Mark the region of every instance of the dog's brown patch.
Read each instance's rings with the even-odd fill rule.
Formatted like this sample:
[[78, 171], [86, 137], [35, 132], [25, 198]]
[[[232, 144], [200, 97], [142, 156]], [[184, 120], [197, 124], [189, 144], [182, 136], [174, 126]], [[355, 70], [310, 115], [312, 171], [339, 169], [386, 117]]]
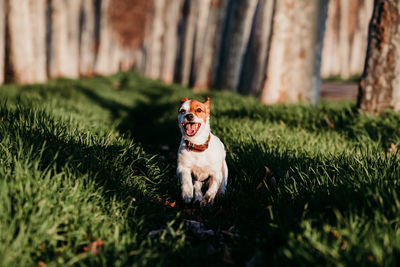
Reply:
[[203, 103], [199, 101], [195, 100], [191, 100], [189, 106], [189, 111], [199, 118], [203, 119], [203, 120], [206, 124], [207, 117], [209, 117], [210, 112], [210, 108], [209, 97], [207, 97], [205, 101]]

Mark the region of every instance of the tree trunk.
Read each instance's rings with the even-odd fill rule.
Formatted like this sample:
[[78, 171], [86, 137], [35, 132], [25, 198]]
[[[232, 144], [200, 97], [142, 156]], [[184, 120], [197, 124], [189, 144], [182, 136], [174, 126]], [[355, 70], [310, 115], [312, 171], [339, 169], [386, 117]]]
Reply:
[[256, 15], [255, 22], [248, 49], [246, 53], [242, 71], [241, 79], [239, 87], [239, 91], [246, 94], [259, 95], [263, 80], [265, 77], [265, 72], [267, 63], [269, 46], [270, 42], [272, 26], [274, 6], [275, 0], [260, 0]]
[[35, 59], [35, 67], [34, 65], [35, 73], [35, 82], [43, 82], [47, 81], [47, 68], [46, 33], [46, 18], [47, 0], [29, 0], [30, 10], [30, 19], [31, 29], [33, 40], [33, 51]]
[[158, 79], [160, 78], [162, 63], [161, 58], [165, 55], [162, 55], [163, 34], [166, 29], [164, 27], [164, 16], [165, 0], [153, 0], [153, 5], [152, 16], [150, 22], [147, 38], [145, 38], [144, 46], [145, 48], [145, 58], [146, 58], [144, 74], [147, 76], [154, 79]]
[[286, 1], [277, 1], [275, 10], [272, 39], [266, 76], [261, 95], [261, 101], [267, 104], [286, 102], [291, 102], [306, 101], [316, 103], [319, 98], [319, 66], [321, 46], [326, 14], [327, 1], [311, 0], [290, 0]]
[[338, 31], [339, 27], [340, 9], [340, 4], [339, 0], [329, 0], [328, 11], [326, 22], [326, 29], [324, 39], [324, 44], [322, 54], [322, 60], [321, 73], [322, 77], [327, 77], [340, 74], [340, 61], [338, 56], [339, 46], [339, 35]]
[[174, 81], [174, 76], [178, 43], [178, 23], [180, 19], [182, 4], [183, 4], [182, 0], [174, 0], [166, 5], [164, 12], [165, 13], [164, 18], [165, 31], [164, 33], [162, 49], [161, 58], [162, 61], [161, 66], [161, 80], [164, 82], [170, 83]]
[[95, 10], [94, 1], [84, 0], [86, 1], [82, 1], [81, 6], [79, 21], [80, 21], [80, 36], [81, 36], [79, 41], [80, 45], [79, 50], [79, 71], [80, 75], [87, 76], [92, 75], [94, 70], [95, 50]]
[[184, 27], [183, 31], [182, 44], [180, 59], [181, 63], [180, 64], [180, 73], [179, 82], [184, 85], [188, 87], [190, 80], [190, 76], [192, 68], [193, 55], [194, 45], [194, 40], [196, 32], [196, 23], [198, 15], [198, 10], [199, 0], [186, 0], [184, 5], [183, 12], [184, 19], [183, 22]]
[[50, 67], [49, 71], [51, 77], [60, 77], [77, 78], [79, 75], [79, 19], [80, 5], [80, 0], [51, 0], [51, 6], [52, 12], [51, 19], [52, 27], [51, 38]]
[[29, 0], [16, 0], [12, 1], [9, 1], [9, 12], [8, 16], [9, 22], [10, 44], [10, 60], [12, 63], [14, 78], [17, 83], [31, 83], [35, 82], [36, 75], [35, 70], [35, 60], [33, 44], [33, 33], [31, 29], [30, 13]]
[[210, 11], [210, 7], [211, 1], [209, 0], [199, 0], [197, 7], [198, 11], [196, 21], [195, 31], [195, 35], [193, 41], [194, 46], [193, 51], [191, 66], [189, 85], [192, 86], [196, 79], [196, 75], [198, 72], [202, 58], [204, 55], [204, 48], [207, 34], [210, 29], [206, 26], [210, 25], [208, 23]]
[[368, 41], [368, 28], [369, 22], [371, 18], [373, 9], [373, 0], [359, 0], [360, 4], [357, 6], [353, 6], [350, 12], [355, 13], [355, 24], [354, 29], [351, 34], [351, 42], [349, 64], [350, 71], [350, 75], [357, 75], [362, 74], [363, 69], [364, 65]]
[[209, 17], [207, 21], [206, 32], [201, 56], [197, 58], [194, 76], [194, 90], [197, 91], [206, 90], [212, 87], [212, 84], [214, 80], [220, 54], [220, 46], [223, 35], [226, 17], [226, 11], [228, 3], [228, 0], [212, 0], [210, 3]]
[[244, 55], [247, 47], [250, 35], [255, 12], [258, 0], [241, 0], [235, 2], [228, 27], [229, 27], [226, 39], [226, 49], [224, 58], [222, 58], [220, 83], [218, 85], [221, 89], [233, 91], [236, 91], [238, 87]]
[[326, 24], [326, 33], [324, 39], [324, 43], [322, 61], [322, 76], [326, 77], [338, 75], [345, 79], [353, 75], [357, 75], [362, 74], [367, 46], [368, 22], [372, 14], [373, 0], [354, 0], [350, 1], [344, 0], [329, 0], [328, 14]]
[[6, 36], [5, 29], [5, 17], [6, 13], [5, 8], [5, 0], [0, 0], [0, 83], [1, 85], [4, 81], [5, 65], [5, 34]]
[[363, 76], [360, 83], [359, 92], [358, 105], [364, 111], [377, 113], [387, 108], [392, 108], [398, 112], [400, 109], [400, 61], [398, 60], [400, 57], [400, 2], [396, 0], [375, 0], [373, 16], [371, 20], [368, 38], [369, 40], [367, 54]]
[[100, 10], [100, 28], [99, 45], [98, 52], [95, 63], [95, 73], [101, 75], [108, 75], [117, 72], [119, 69], [119, 64], [121, 55], [117, 43], [118, 41], [115, 34], [114, 35], [111, 27], [108, 14], [110, 6], [110, 0], [102, 0]]

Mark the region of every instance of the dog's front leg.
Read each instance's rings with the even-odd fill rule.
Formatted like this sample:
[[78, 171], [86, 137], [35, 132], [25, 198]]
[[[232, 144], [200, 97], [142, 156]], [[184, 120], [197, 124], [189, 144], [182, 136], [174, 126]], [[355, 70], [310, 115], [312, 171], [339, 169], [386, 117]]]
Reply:
[[178, 170], [178, 176], [179, 176], [181, 181], [182, 195], [183, 200], [187, 203], [191, 202], [191, 201], [193, 197], [193, 186], [191, 172], [188, 170]]
[[194, 182], [194, 195], [195, 201], [197, 201], [201, 202], [203, 199], [203, 195], [201, 190], [202, 188], [203, 182], [196, 180]]
[[216, 195], [221, 184], [222, 179], [222, 175], [221, 177], [218, 175], [214, 175], [210, 176], [210, 182], [209, 187], [207, 191], [204, 196], [202, 203], [204, 205], [208, 204], [212, 204]]

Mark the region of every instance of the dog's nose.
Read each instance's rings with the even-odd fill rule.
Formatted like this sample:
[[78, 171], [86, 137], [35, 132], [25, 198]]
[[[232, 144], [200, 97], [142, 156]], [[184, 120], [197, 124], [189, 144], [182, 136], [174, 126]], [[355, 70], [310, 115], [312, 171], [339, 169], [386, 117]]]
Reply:
[[191, 115], [190, 113], [185, 116], [185, 117], [188, 121], [192, 121], [194, 117], [192, 113]]

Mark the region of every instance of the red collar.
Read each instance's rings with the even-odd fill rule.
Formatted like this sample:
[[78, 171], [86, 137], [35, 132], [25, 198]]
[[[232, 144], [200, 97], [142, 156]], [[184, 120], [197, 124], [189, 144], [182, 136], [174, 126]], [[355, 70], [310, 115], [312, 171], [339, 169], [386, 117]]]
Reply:
[[207, 141], [203, 144], [199, 145], [189, 142], [191, 141], [185, 140], [185, 144], [186, 144], [188, 150], [191, 151], [197, 152], [201, 152], [205, 151], [208, 147], [211, 136], [212, 135], [209, 135]]

